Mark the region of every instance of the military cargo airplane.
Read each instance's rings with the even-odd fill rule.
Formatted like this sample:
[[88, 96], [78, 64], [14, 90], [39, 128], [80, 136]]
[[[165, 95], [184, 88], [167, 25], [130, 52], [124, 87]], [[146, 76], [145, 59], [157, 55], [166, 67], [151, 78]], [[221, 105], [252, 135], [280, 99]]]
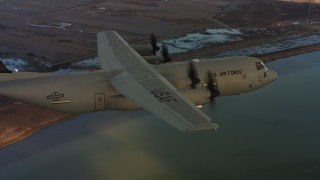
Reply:
[[[21, 72], [13, 72], [7, 69], [4, 64], [0, 62], [0, 95], [57, 111], [73, 114], [107, 110], [130, 110], [142, 107], [181, 131], [215, 130], [220, 126], [197, 107], [214, 101], [215, 97], [222, 96], [237, 95], [255, 90], [268, 84], [277, 78], [277, 72], [268, 69], [259, 59], [251, 57], [230, 57], [207, 60], [171, 63], [159, 63], [159, 59], [147, 57], [150, 48], [138, 45], [130, 46], [116, 31], [106, 31], [97, 33], [98, 54], [101, 70], [85, 73], [60, 75], [51, 73]], [[159, 48], [153, 43], [151, 51], [153, 55]]]

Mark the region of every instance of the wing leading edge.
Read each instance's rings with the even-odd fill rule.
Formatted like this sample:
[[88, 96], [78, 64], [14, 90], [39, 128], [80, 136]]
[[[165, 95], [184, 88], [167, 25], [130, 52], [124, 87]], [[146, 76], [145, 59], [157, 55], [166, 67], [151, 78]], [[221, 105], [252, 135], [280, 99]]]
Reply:
[[217, 129], [219, 126], [211, 120], [208, 116], [198, 109], [187, 99], [178, 93], [176, 88], [171, 85], [162, 75], [149, 66], [141, 56], [136, 52], [114, 31], [106, 31], [98, 33], [98, 44], [99, 58], [102, 69], [107, 70], [122, 70], [122, 72], [115, 76], [111, 81], [112, 84], [115, 89], [139, 105], [167, 122], [181, 131], [192, 131]]

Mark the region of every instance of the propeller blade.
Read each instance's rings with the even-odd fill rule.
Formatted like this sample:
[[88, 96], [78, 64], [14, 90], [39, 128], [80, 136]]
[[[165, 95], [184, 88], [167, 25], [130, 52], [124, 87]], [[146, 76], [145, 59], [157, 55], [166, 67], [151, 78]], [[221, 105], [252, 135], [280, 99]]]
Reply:
[[214, 78], [211, 71], [208, 71], [208, 81], [207, 85], [208, 84], [207, 88], [210, 92], [210, 102], [213, 103], [214, 103], [215, 99], [215, 97], [219, 96], [220, 92], [217, 90], [216, 85], [213, 78]]
[[194, 89], [195, 89], [197, 84], [200, 83], [200, 79], [198, 78], [198, 74], [195, 66], [191, 60], [189, 63], [188, 74], [189, 78], [190, 78], [192, 83], [191, 84], [191, 88]]
[[165, 64], [166, 63], [171, 61], [172, 60], [169, 56], [169, 54], [168, 47], [164, 44], [162, 42], [162, 55], [164, 59]]
[[161, 48], [157, 46], [157, 39], [154, 33], [151, 33], [150, 38], [151, 42], [150, 42], [153, 49], [153, 55], [156, 55], [156, 52]]

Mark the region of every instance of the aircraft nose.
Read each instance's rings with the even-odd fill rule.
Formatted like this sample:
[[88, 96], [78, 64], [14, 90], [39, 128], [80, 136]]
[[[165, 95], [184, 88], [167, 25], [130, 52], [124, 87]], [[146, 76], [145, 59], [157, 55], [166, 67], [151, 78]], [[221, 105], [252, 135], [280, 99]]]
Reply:
[[273, 70], [269, 70], [267, 73], [269, 74], [267, 76], [270, 81], [271, 82], [277, 79], [278, 75], [278, 73], [277, 72]]

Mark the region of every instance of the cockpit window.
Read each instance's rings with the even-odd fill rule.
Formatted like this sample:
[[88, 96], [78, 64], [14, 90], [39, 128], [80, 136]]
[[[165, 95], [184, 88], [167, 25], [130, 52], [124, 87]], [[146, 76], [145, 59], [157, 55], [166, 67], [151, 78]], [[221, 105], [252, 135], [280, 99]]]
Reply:
[[265, 69], [265, 65], [261, 62], [257, 62], [255, 63], [256, 65], [257, 70]]

